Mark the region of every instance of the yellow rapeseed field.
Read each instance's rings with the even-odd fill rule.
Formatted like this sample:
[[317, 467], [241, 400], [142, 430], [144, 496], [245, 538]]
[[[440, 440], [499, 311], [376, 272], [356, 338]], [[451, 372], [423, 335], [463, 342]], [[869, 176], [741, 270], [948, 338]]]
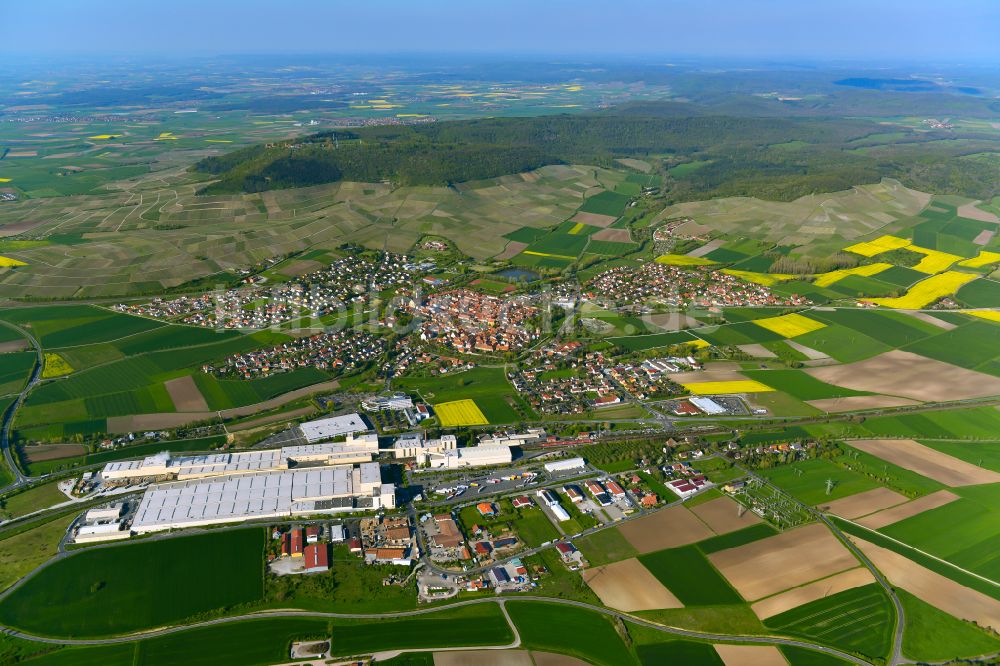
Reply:
[[74, 370], [66, 360], [58, 354], [45, 352], [44, 357], [44, 363], [42, 373], [42, 378], [51, 378], [71, 374]]
[[982, 250], [976, 257], [964, 260], [959, 262], [959, 265], [968, 267], [977, 268], [1000, 262], [1000, 253]]
[[100, 134], [98, 135], [90, 136], [89, 139], [94, 140], [106, 140], [116, 138], [118, 138], [122, 135], [118, 134]]
[[869, 277], [877, 274], [892, 267], [892, 265], [887, 263], [873, 263], [875, 264], [864, 265], [853, 268], [836, 270], [815, 275], [814, 283], [820, 287], [827, 287], [849, 276], [853, 275]]
[[994, 310], [961, 310], [962, 313], [994, 322], [1000, 323], [1000, 311]]
[[434, 409], [442, 426], [447, 427], [478, 425], [487, 425], [489, 422], [472, 398], [435, 404]]
[[724, 269], [720, 272], [763, 286], [774, 286], [780, 282], [796, 278], [797, 276], [788, 274], [766, 273], [761, 273], [731, 269]]
[[702, 266], [715, 264], [717, 262], [701, 257], [694, 257], [686, 255], [671, 254], [668, 254], [657, 257], [656, 262], [669, 265], [680, 266]]
[[846, 248], [844, 250], [857, 254], [868, 257], [874, 256], [889, 251], [906, 247], [912, 243], [909, 240], [889, 235], [884, 235], [871, 241], [861, 242]]
[[10, 181], [13, 179], [7, 178], [0, 178], [0, 183], [12, 182]]
[[827, 325], [799, 314], [793, 313], [776, 317], [753, 320], [753, 323], [764, 328], [772, 331], [786, 338], [791, 338], [811, 332], [822, 328]]
[[567, 232], [572, 235], [576, 235], [577, 234], [584, 229], [585, 225], [582, 223], [577, 223]]
[[23, 266], [27, 265], [26, 262], [21, 261], [10, 257], [0, 256], [0, 267], [6, 267]]
[[916, 265], [912, 267], [915, 270], [931, 275], [939, 273], [943, 271], [956, 262], [962, 260], [961, 256], [925, 248], [910, 244], [905, 249], [925, 255], [923, 259]]
[[733, 380], [731, 381], [697, 382], [693, 383], [682, 383], [683, 387], [691, 393], [697, 395], [706, 395], [740, 393], [752, 393], [769, 392], [774, 391], [774, 389], [760, 382], [753, 380]]
[[919, 309], [945, 296], [953, 294], [963, 285], [979, 277], [974, 274], [955, 271], [948, 271], [927, 278], [917, 283], [903, 296], [894, 298], [879, 298], [865, 299], [875, 303], [891, 308], [906, 309]]

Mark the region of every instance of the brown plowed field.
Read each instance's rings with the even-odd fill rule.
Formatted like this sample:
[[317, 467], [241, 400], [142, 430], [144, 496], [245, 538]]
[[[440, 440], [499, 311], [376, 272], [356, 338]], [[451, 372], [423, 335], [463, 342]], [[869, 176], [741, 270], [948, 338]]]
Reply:
[[635, 558], [597, 567], [586, 569], [583, 573], [583, 578], [606, 606], [627, 612], [646, 610], [681, 608], [682, 604], [666, 587]]
[[994, 472], [942, 453], [911, 440], [874, 440], [851, 440], [850, 445], [899, 466], [939, 482], [950, 487], [956, 487], [1000, 482], [1000, 473]]
[[859, 519], [855, 521], [871, 529], [878, 529], [924, 512], [947, 504], [957, 499], [957, 495], [949, 491], [942, 490], [894, 507], [886, 509]]
[[867, 568], [859, 567], [800, 587], [794, 588], [761, 600], [750, 607], [761, 620], [771, 617], [805, 604], [852, 588], [859, 587], [875, 582], [875, 578]]
[[822, 510], [847, 519], [853, 519], [873, 513], [906, 502], [908, 498], [900, 494], [882, 487], [863, 492], [826, 503], [819, 506]]
[[658, 511], [650, 515], [627, 522], [618, 528], [620, 532], [640, 554], [690, 544], [714, 536], [713, 532], [698, 518], [683, 506], [679, 505]]

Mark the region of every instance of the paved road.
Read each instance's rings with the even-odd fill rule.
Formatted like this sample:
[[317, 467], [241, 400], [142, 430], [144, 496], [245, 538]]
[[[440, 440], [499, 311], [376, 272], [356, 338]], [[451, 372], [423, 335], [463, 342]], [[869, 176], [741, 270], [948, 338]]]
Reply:
[[29, 340], [36, 354], [36, 362], [28, 381], [14, 403], [10, 405], [3, 415], [2, 426], [0, 426], [0, 443], [6, 463], [15, 477], [15, 482], [3, 488], [0, 488], [0, 492], [16, 488], [32, 481], [22, 473], [16, 462], [10, 440], [15, 415], [26, 397], [40, 379], [44, 361], [42, 347], [35, 337], [27, 330], [5, 321], [0, 321], [0, 324], [12, 329]]

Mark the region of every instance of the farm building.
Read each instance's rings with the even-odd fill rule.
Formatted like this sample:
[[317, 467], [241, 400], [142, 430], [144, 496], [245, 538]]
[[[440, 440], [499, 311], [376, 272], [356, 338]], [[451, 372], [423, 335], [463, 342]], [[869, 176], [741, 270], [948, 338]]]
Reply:
[[307, 442], [313, 443], [331, 439], [341, 436], [370, 430], [368, 426], [359, 414], [351, 414], [326, 418], [302, 423], [299, 427]]
[[288, 517], [311, 514], [390, 509], [395, 507], [395, 487], [391, 484], [382, 484], [379, 463], [367, 462], [361, 464], [284, 470], [157, 484], [149, 487], [143, 496], [132, 525], [133, 531], [139, 533], [261, 518]]
[[569, 486], [564, 486], [564, 490], [569, 498], [573, 503], [578, 503], [584, 500], [584, 496], [578, 487], [574, 485], [567, 485]]
[[529, 497], [525, 496], [516, 497], [512, 500], [512, 504], [515, 509], [530, 507], [532, 503]]
[[698, 475], [683, 479], [679, 479], [671, 481], [666, 484], [670, 489], [682, 499], [686, 499], [708, 485], [705, 476]]
[[586, 464], [583, 458], [577, 457], [550, 462], [545, 464], [544, 467], [547, 472], [569, 471], [584, 468]]
[[327, 571], [329, 568], [329, 557], [327, 544], [309, 544], [304, 551], [304, 573], [314, 573]]

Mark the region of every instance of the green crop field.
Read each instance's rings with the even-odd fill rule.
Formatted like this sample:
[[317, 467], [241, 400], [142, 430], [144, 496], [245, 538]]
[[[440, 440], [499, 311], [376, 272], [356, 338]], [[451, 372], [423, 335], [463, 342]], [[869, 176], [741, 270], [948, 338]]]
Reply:
[[521, 636], [522, 646], [528, 649], [566, 654], [580, 658], [599, 666], [621, 666], [635, 663], [635, 658], [620, 638], [611, 621], [598, 613], [580, 608], [542, 603], [511, 601], [507, 604], [508, 611]]
[[978, 466], [995, 471], [1000, 473], [1000, 442], [978, 442], [974, 443], [922, 440], [920, 443], [928, 447]]
[[1000, 367], [990, 362], [1000, 355], [1000, 325], [986, 322], [973, 322], [925, 339], [905, 347], [904, 350], [970, 369], [981, 369], [992, 374], [1000, 374]]
[[58, 489], [57, 482], [50, 482], [41, 484], [15, 494], [0, 497], [0, 516], [10, 518], [22, 516], [61, 503], [69, 501], [68, 497]]
[[401, 390], [420, 393], [424, 399], [432, 403], [438, 403], [466, 399], [473, 399], [490, 422], [499, 424], [516, 422], [520, 417], [510, 403], [518, 401], [513, 388], [507, 380], [502, 368], [479, 367], [469, 370], [444, 376], [428, 377], [405, 377], [394, 380], [394, 387]]
[[[762, 475], [772, 483], [797, 499], [809, 505], [816, 505], [879, 487], [878, 483], [862, 475], [843, 468], [826, 459], [815, 458], [760, 471]], [[826, 482], [829, 478], [836, 482], [830, 494], [826, 494]]]
[[613, 241], [597, 240], [591, 239], [586, 248], [587, 253], [607, 256], [618, 257], [634, 252], [640, 247], [638, 244]]
[[776, 535], [778, 531], [766, 523], [760, 523], [730, 533], [717, 536], [698, 542], [697, 546], [704, 554], [711, 554], [726, 549], [733, 548]]
[[848, 363], [865, 359], [890, 350], [891, 346], [875, 338], [837, 324], [832, 324], [822, 328], [796, 337], [795, 341], [805, 346], [822, 352], [842, 363]]
[[920, 414], [907, 414], [896, 416], [873, 417], [865, 420], [864, 428], [875, 436], [896, 436], [913, 438], [954, 439], [977, 439], [988, 440], [995, 439], [996, 433], [1000, 431], [1000, 411], [989, 406], [963, 409], [932, 411]]
[[618, 217], [622, 215], [629, 200], [629, 196], [613, 192], [606, 191], [600, 193], [585, 200], [584, 204], [580, 207], [580, 211]]
[[1000, 303], [1000, 282], [990, 279], [981, 279], [970, 282], [959, 289], [956, 295], [958, 300], [965, 305], [972, 308], [995, 307]]
[[[194, 615], [259, 600], [262, 593], [263, 529], [257, 528], [137, 543], [79, 552], [50, 566], [18, 588], [0, 604], [0, 622], [35, 633], [62, 636], [106, 635], [155, 627], [182, 620]], [[184, 589], [197, 590], [197, 594], [185, 593]]]
[[22, 391], [34, 367], [37, 357], [36, 352], [29, 351], [0, 354], [0, 395], [16, 394]]
[[818, 320], [845, 327], [876, 339], [893, 347], [898, 347], [915, 342], [940, 333], [942, 329], [900, 312], [841, 308], [827, 311], [813, 310], [810, 314]]
[[686, 606], [703, 605], [736, 604], [743, 601], [739, 595], [705, 557], [697, 547], [692, 545], [660, 551], [639, 556], [640, 562]]
[[1000, 581], [1000, 484], [954, 488], [960, 499], [885, 527], [880, 530], [884, 534], [995, 581]]
[[644, 351], [658, 348], [667, 347], [692, 341], [696, 339], [693, 335], [684, 331], [671, 332], [646, 335], [636, 335], [621, 337], [612, 337], [607, 340], [629, 351]]
[[972, 623], [961, 620], [921, 600], [903, 589], [898, 589], [897, 594], [904, 608], [905, 622], [903, 638], [903, 654], [911, 659], [922, 661], [945, 661], [991, 654], [1000, 652], [1000, 639]]
[[659, 643], [652, 643], [637, 646], [636, 651], [641, 666], [658, 666], [662, 664], [681, 664], [695, 666], [724, 666], [724, 662], [711, 644], [689, 641], [676, 640]]
[[742, 372], [748, 377], [780, 391], [786, 392], [800, 400], [814, 400], [828, 398], [835, 398], [860, 395], [866, 395], [866, 393], [825, 383], [800, 370], [792, 369], [775, 369], [771, 370], [749, 370]]
[[524, 543], [530, 547], [537, 547], [544, 543], [558, 538], [559, 534], [551, 522], [540, 509], [522, 509], [518, 517], [513, 524], [515, 530]]
[[0, 314], [0, 318], [19, 325], [27, 325], [45, 348], [54, 348], [83, 345], [114, 340], [161, 327], [163, 323], [148, 319], [115, 312], [94, 306], [44, 306], [44, 307], [16, 309]]
[[143, 663], [135, 661], [138, 645], [134, 643], [122, 643], [109, 645], [55, 648], [55, 650], [30, 659], [31, 666], [131, 666], [135, 663]]
[[894, 621], [894, 615], [890, 600], [878, 584], [872, 584], [848, 590], [808, 603], [765, 620], [765, 625], [782, 633], [813, 639], [845, 650], [858, 652], [872, 658], [883, 658], [890, 651]]
[[574, 543], [581, 551], [592, 566], [599, 566], [636, 556], [637, 552], [634, 548], [617, 529], [605, 529], [574, 540]]

